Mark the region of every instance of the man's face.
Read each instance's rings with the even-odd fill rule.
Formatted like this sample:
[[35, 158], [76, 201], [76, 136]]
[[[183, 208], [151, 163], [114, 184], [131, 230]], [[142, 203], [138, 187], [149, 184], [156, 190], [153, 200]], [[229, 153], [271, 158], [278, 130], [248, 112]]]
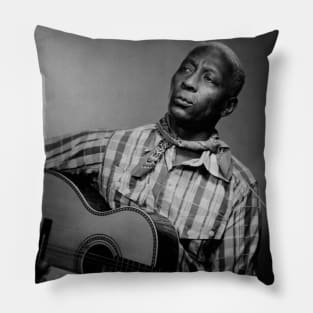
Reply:
[[222, 110], [229, 97], [228, 95], [229, 85], [229, 79], [231, 72], [231, 66], [226, 58], [216, 49], [212, 49], [201, 51], [200, 53], [188, 55], [172, 78], [169, 111], [170, 115], [178, 122], [197, 127], [207, 127], [209, 120], [219, 119]]

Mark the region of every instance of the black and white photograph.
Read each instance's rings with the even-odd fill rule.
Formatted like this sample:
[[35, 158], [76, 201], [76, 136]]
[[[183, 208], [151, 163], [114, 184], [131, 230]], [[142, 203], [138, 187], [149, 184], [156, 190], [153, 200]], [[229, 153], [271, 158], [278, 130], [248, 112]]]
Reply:
[[[268, 68], [267, 57], [272, 51], [278, 35], [278, 30], [249, 39], [234, 39], [227, 41], [188, 42], [174, 41], [121, 41], [84, 38], [37, 25], [35, 36], [44, 89], [45, 117], [44, 123], [46, 160], [40, 246], [37, 259], [36, 281], [41, 282], [58, 277], [56, 273], [84, 273], [108, 271], [157, 271], [166, 272], [223, 271], [256, 276], [265, 284], [272, 284], [274, 279], [270, 249], [264, 192], [264, 107]], [[237, 115], [235, 121], [226, 126], [233, 148], [223, 138], [217, 129], [224, 118], [230, 120], [237, 107], [243, 109]], [[235, 156], [233, 150], [238, 151], [251, 165], [251, 169]], [[113, 111], [120, 111], [117, 119]], [[247, 136], [240, 132], [244, 127]], [[241, 90], [247, 89], [241, 98]]]

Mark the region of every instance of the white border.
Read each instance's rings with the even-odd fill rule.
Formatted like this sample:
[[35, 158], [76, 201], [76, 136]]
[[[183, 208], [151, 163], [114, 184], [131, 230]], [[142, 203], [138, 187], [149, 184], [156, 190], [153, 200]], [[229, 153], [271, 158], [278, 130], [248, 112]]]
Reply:
[[[295, 312], [312, 312], [312, 227], [313, 213], [311, 196], [312, 156], [312, 124], [313, 106], [310, 94], [312, 87], [312, 23], [310, 1], [207, 1], [118, 1], [18, 1], [12, 0], [1, 3], [1, 76], [1, 183], [2, 198], [1, 235], [2, 240], [0, 261], [2, 294], [0, 306], [2, 312], [150, 312]], [[272, 287], [265, 287], [255, 279], [227, 274], [202, 273], [186, 274], [110, 274], [69, 277], [36, 286], [34, 282], [34, 265], [39, 229], [44, 156], [43, 149], [41, 80], [33, 37], [33, 33], [36, 23], [91, 37], [141, 39], [156, 38], [190, 39], [227, 38], [241, 36], [252, 36], [278, 28], [280, 32], [277, 44], [272, 55], [267, 101], [267, 129], [265, 156], [266, 162], [268, 211], [276, 282]]]

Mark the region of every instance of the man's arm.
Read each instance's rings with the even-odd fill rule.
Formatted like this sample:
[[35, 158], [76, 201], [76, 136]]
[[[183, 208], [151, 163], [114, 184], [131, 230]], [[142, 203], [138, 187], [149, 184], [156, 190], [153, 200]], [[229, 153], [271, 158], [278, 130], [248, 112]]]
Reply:
[[270, 248], [269, 232], [268, 225], [267, 214], [265, 205], [262, 205], [260, 211], [260, 221], [259, 225], [260, 229], [259, 240], [259, 244], [256, 253], [255, 260], [256, 272], [257, 276], [261, 281], [267, 285], [271, 285], [274, 281], [274, 275], [272, 265], [272, 258]]
[[256, 273], [255, 262], [254, 262], [257, 249], [259, 243], [260, 203], [256, 187], [256, 185], [252, 185], [244, 196], [234, 204], [234, 208], [226, 226], [225, 232], [221, 242], [209, 257], [213, 272], [214, 271], [232, 271], [239, 274], [246, 274], [255, 275]]
[[45, 168], [49, 169], [53, 169], [76, 175], [76, 174], [88, 176], [93, 183], [97, 182], [99, 173], [100, 173], [103, 161], [106, 146], [109, 139], [112, 135], [112, 131], [104, 130], [97, 130], [93, 131], [85, 131], [63, 136], [54, 137], [46, 140], [45, 143], [45, 149], [46, 157]]

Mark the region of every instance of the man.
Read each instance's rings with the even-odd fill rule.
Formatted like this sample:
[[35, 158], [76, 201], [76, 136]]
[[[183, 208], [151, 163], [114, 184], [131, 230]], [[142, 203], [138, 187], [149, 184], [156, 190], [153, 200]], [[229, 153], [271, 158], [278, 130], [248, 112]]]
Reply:
[[[270, 258], [267, 241], [262, 239], [267, 232], [266, 223], [261, 233], [261, 220], [264, 220], [264, 208], [258, 195], [257, 182], [249, 170], [231, 154], [229, 146], [219, 139], [215, 126], [221, 118], [233, 112], [238, 102], [237, 97], [244, 83], [245, 75], [239, 60], [235, 53], [223, 43], [213, 42], [204, 46], [200, 46], [191, 51], [172, 78], [168, 113], [157, 123], [126, 130], [100, 130], [84, 132], [46, 140], [46, 167], [83, 176], [96, 187], [112, 209], [125, 205], [135, 205], [147, 211], [155, 210], [170, 220], [178, 232], [180, 240], [180, 255], [177, 267], [178, 271], [193, 271], [197, 270], [216, 271], [230, 271], [241, 274], [257, 275], [262, 280], [270, 284], [272, 278]], [[264, 269], [260, 270], [260, 262], [267, 263]]]

